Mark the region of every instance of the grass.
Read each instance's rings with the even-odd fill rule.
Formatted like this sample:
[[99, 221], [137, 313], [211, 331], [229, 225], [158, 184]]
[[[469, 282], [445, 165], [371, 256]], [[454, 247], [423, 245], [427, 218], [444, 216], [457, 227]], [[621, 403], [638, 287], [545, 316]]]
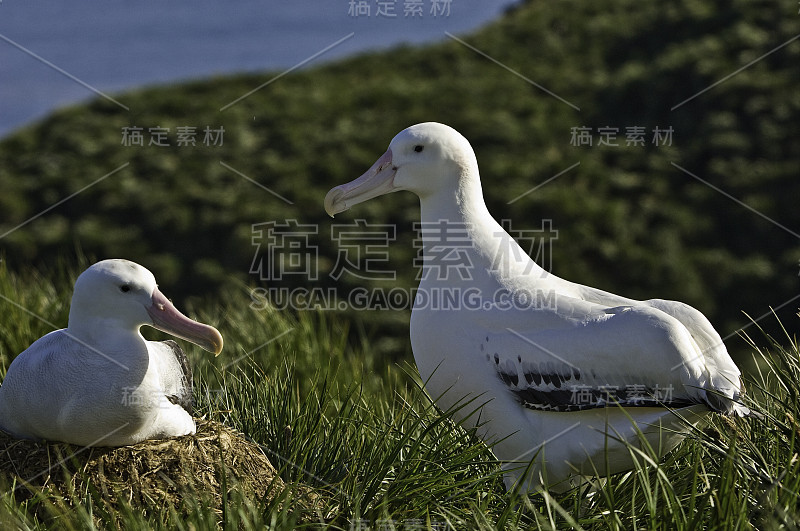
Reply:
[[[368, 344], [348, 345], [345, 323], [324, 313], [291, 314], [249, 309], [246, 288], [223, 299], [202, 302], [190, 312], [219, 327], [227, 342], [223, 355], [216, 359], [185, 343], [195, 369], [199, 415], [229, 424], [262, 446], [289, 488], [279, 500], [247, 499], [233, 490], [225, 493], [222, 513], [210, 509], [201, 496], [187, 496], [181, 506], [149, 507], [143, 512], [126, 503], [109, 506], [92, 486], [62, 498], [46, 491], [27, 501], [15, 500], [8, 477], [0, 498], [0, 525], [8, 529], [82, 529], [96, 527], [135, 529], [296, 528], [362, 529], [391, 525], [395, 528], [574, 529], [794, 529], [800, 514], [800, 462], [797, 449], [800, 413], [800, 349], [795, 338], [745, 337], [761, 368], [747, 382], [750, 405], [764, 417], [732, 420], [716, 417], [708, 427], [692, 432], [680, 446], [660, 462], [650, 454], [632, 449], [639, 465], [633, 471], [558, 496], [544, 493], [527, 497], [505, 492], [497, 462], [481, 442], [434, 407], [423, 391], [413, 366], [371, 358]], [[11, 358], [49, 328], [42, 319], [63, 327], [74, 269], [67, 267], [54, 282], [32, 273], [23, 278], [0, 267], [0, 295], [4, 296], [0, 333], [0, 356], [3, 374]], [[293, 487], [311, 487], [320, 501], [310, 519], [297, 513], [301, 492]]]

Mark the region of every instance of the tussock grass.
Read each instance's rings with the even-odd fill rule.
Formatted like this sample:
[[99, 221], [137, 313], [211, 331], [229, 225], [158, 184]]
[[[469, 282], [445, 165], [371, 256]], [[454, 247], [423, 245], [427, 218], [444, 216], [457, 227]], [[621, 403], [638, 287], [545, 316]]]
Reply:
[[[287, 487], [278, 498], [251, 499], [226, 483], [234, 479], [223, 475], [213, 496], [222, 503], [210, 504], [202, 493], [145, 509], [123, 500], [111, 508], [100, 485], [85, 480], [64, 495], [45, 489], [24, 499], [14, 493], [19, 480], [9, 473], [0, 477], [0, 526], [4, 529], [82, 529], [104, 527], [131, 529], [291, 529], [301, 527], [340, 529], [446, 529], [795, 529], [800, 518], [800, 466], [797, 443], [800, 432], [800, 347], [790, 335], [778, 339], [762, 334], [744, 337], [756, 360], [757, 371], [747, 378], [747, 404], [761, 417], [744, 419], [713, 418], [707, 426], [690, 432], [678, 448], [660, 461], [649, 450], [630, 449], [637, 463], [635, 470], [591, 483], [561, 495], [542, 493], [529, 496], [505, 492], [498, 463], [476, 436], [436, 409], [423, 391], [413, 366], [372, 357], [367, 339], [348, 345], [347, 323], [328, 313], [291, 313], [251, 309], [246, 286], [222, 299], [200, 302], [188, 312], [220, 329], [226, 340], [225, 353], [215, 360], [192, 345], [182, 344], [195, 367], [197, 414], [240, 431], [267, 455]], [[0, 267], [0, 294], [9, 300], [0, 300], [0, 366], [3, 373], [13, 356], [49, 329], [47, 322], [64, 327], [75, 270], [67, 269], [52, 282], [35, 273], [20, 277]]]

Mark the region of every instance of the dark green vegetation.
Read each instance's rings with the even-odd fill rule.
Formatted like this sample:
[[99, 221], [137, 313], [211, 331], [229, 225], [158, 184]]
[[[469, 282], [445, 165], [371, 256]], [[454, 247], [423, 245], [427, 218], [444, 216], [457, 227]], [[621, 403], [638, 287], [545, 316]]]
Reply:
[[[797, 3], [683, 1], [664, 5], [627, 0], [622, 2], [527, 2], [477, 33], [458, 37], [581, 109], [578, 111], [452, 39], [422, 48], [400, 48], [286, 75], [223, 111], [219, 110], [274, 77], [274, 73], [216, 79], [116, 95], [130, 113], [103, 99], [63, 111], [0, 142], [0, 235], [86, 186], [91, 187], [14, 232], [0, 237], [0, 249], [13, 271], [51, 264], [53, 255], [74, 256], [77, 248], [91, 258], [126, 257], [148, 266], [174, 298], [214, 294], [233, 277], [258, 286], [335, 286], [343, 293], [368, 282], [346, 272], [335, 282], [330, 276], [342, 247], [332, 240], [331, 222], [321, 207], [327, 189], [357, 177], [383, 152], [396, 131], [419, 121], [440, 121], [454, 126], [472, 142], [478, 156], [489, 208], [498, 219], [512, 219], [512, 230], [538, 230], [546, 218], [558, 232], [546, 259], [558, 276], [636, 298], [664, 297], [689, 302], [708, 315], [724, 337], [759, 316], [797, 296], [800, 277], [800, 189], [798, 143], [800, 136], [800, 41], [794, 41], [677, 108], [670, 109], [790, 39], [798, 30]], [[318, 247], [317, 280], [301, 273], [266, 282], [249, 273], [256, 254], [251, 225], [288, 220], [320, 227], [307, 243]], [[398, 281], [373, 281], [383, 288], [416, 286], [412, 223], [418, 219], [417, 200], [409, 193], [402, 193], [369, 202], [336, 218], [336, 224], [360, 219], [398, 225], [383, 269], [398, 270]], [[407, 352], [406, 312], [378, 311], [354, 315], [378, 339], [374, 351], [396, 355]], [[145, 147], [122, 145], [122, 127], [143, 127]], [[571, 146], [572, 127], [591, 127], [593, 146]], [[204, 127], [225, 128], [222, 147], [202, 144]], [[177, 146], [177, 127], [197, 127], [196, 146]], [[598, 127], [618, 127], [616, 146], [599, 146]], [[153, 127], [170, 128], [167, 147], [148, 146]], [[654, 128], [673, 128], [672, 147], [652, 144]], [[626, 127], [644, 127], [644, 146], [626, 146]], [[291, 201], [290, 205], [236, 173], [243, 174]], [[782, 310], [789, 316], [799, 306], [795, 300]], [[546, 184], [548, 179], [579, 162], [578, 166]], [[267, 261], [263, 246], [256, 263]], [[91, 185], [123, 164], [125, 168]]]

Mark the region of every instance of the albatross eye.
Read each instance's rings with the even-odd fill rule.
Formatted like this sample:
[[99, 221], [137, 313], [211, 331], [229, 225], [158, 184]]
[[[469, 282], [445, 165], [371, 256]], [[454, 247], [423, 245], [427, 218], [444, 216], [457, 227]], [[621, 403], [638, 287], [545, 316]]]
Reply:
[[422, 145], [417, 145], [414, 147], [414, 151], [418, 153], [422, 152], [424, 148], [424, 146]]
[[125, 293], [129, 292], [131, 288], [130, 285], [126, 284], [122, 284], [124, 285], [119, 286], [119, 290], [124, 293]]

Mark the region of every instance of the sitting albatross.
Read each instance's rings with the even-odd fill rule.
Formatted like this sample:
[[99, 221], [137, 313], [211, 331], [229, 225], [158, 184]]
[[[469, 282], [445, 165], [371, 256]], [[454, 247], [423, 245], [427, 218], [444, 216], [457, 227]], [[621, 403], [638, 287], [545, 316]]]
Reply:
[[88, 446], [124, 446], [145, 440], [192, 434], [197, 430], [191, 414], [192, 376], [183, 351], [174, 341], [146, 341], [138, 330], [144, 324], [192, 342], [216, 355], [222, 351], [223, 339], [215, 328], [192, 320], [180, 313], [158, 289], [154, 275], [142, 266], [128, 260], [112, 259], [95, 263], [79, 276], [75, 284], [67, 328], [51, 332], [36, 341], [13, 360], [0, 387], [0, 429], [20, 438], [53, 440]]
[[[637, 301], [558, 278], [539, 267], [492, 217], [484, 203], [476, 158], [468, 141], [454, 129], [439, 123], [423, 123], [409, 127], [395, 136], [386, 152], [358, 179], [331, 189], [325, 198], [325, 210], [332, 216], [375, 196], [399, 190], [413, 191], [420, 199], [424, 271], [411, 317], [410, 332], [413, 354], [427, 390], [442, 410], [450, 410], [467, 426], [474, 426], [503, 464], [507, 488], [565, 490], [582, 476], [611, 474], [632, 468], [630, 445], [639, 447], [643, 436], [660, 456], [673, 448], [691, 423], [700, 422], [710, 412], [745, 415], [750, 411], [739, 403], [741, 392], [740, 374], [717, 333], [701, 312], [683, 303], [658, 299]], [[454, 259], [468, 269], [450, 267]], [[475, 406], [457, 408], [470, 399]]]

